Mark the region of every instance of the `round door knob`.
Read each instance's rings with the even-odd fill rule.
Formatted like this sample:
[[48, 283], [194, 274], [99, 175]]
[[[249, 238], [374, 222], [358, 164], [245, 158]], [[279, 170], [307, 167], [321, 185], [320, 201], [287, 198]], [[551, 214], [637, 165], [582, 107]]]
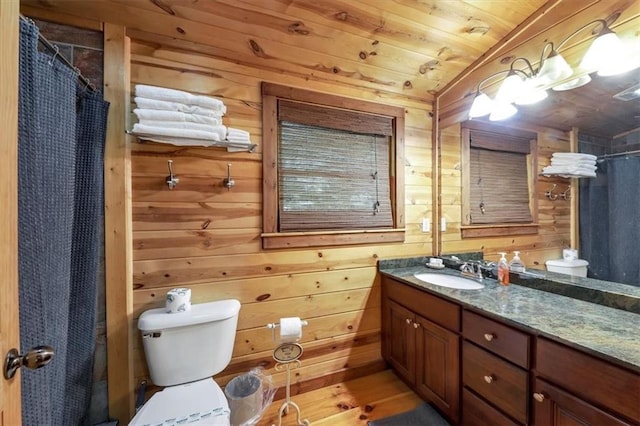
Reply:
[[490, 342], [491, 341], [495, 338], [495, 335], [492, 333], [485, 333], [484, 336], [485, 340]]
[[4, 376], [6, 380], [13, 378], [18, 368], [24, 366], [30, 369], [38, 369], [48, 364], [53, 358], [55, 353], [52, 347], [43, 345], [32, 348], [25, 355], [20, 355], [17, 349], [14, 348], [8, 351], [5, 358], [4, 369]]
[[545, 399], [545, 398], [544, 394], [536, 392], [536, 393], [533, 394], [533, 398], [538, 402], [542, 403]]
[[415, 323], [414, 321], [413, 326], [416, 330], [420, 325], [419, 323]]
[[489, 384], [490, 384], [494, 381], [494, 377], [491, 375], [485, 375], [484, 377], [484, 381]]

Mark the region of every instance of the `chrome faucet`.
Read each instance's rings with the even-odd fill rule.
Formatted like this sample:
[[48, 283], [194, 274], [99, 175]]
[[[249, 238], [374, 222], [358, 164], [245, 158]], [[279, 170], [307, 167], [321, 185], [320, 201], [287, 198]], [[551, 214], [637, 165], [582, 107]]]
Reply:
[[481, 263], [472, 261], [466, 261], [460, 268], [462, 276], [468, 276], [480, 280], [484, 279], [483, 278]]

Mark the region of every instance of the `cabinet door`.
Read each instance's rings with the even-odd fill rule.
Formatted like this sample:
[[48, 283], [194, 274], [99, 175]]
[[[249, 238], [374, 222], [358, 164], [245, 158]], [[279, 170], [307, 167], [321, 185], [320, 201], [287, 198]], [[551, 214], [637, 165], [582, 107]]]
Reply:
[[415, 385], [415, 376], [416, 360], [415, 341], [414, 314], [410, 311], [402, 306], [388, 299], [386, 306], [387, 311], [386, 318], [384, 342], [389, 364], [393, 367], [398, 375], [411, 385]]
[[417, 360], [416, 367], [416, 392], [437, 407], [455, 423], [459, 421], [460, 375], [459, 361], [460, 355], [460, 340], [459, 336], [419, 316], [416, 316], [416, 353]]
[[613, 426], [630, 424], [612, 416], [582, 400], [577, 397], [562, 390], [540, 379], [536, 378], [532, 404], [534, 417], [533, 420], [533, 425], [545, 426], [600, 425], [609, 425]]

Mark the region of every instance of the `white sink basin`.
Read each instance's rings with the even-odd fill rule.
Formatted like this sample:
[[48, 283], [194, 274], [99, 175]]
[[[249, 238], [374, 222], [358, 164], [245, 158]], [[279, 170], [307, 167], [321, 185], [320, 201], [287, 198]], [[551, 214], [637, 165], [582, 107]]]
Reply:
[[485, 286], [480, 282], [462, 277], [442, 274], [434, 273], [415, 273], [414, 277], [426, 283], [451, 288], [469, 290], [481, 289]]

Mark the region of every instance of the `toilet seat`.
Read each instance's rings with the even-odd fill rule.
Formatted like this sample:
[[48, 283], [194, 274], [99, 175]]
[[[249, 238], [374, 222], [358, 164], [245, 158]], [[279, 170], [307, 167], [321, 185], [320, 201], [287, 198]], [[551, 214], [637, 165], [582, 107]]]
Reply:
[[133, 426], [179, 425], [197, 423], [201, 425], [215, 425], [230, 426], [229, 407], [223, 391], [212, 378], [208, 378], [195, 382], [167, 387], [153, 395], [139, 410], [128, 425]]

